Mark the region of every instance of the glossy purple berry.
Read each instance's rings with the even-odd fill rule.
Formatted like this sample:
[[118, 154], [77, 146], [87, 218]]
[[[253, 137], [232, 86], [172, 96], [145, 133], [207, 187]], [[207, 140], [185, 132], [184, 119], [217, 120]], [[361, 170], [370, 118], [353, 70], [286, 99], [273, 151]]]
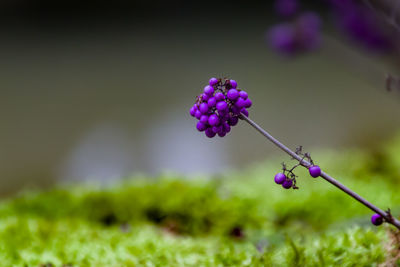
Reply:
[[287, 179], [282, 183], [282, 187], [286, 189], [287, 189], [291, 188], [293, 184], [292, 180]]
[[216, 92], [214, 96], [217, 101], [220, 101], [225, 99], [225, 97], [223, 93], [219, 92]]
[[208, 123], [212, 126], [218, 125], [220, 121], [217, 115], [215, 114], [213, 114], [209, 116]]
[[371, 223], [377, 226], [381, 225], [383, 222], [383, 217], [379, 214], [376, 213], [372, 215], [371, 218]]
[[244, 99], [243, 101], [243, 99], [239, 97], [236, 102], [235, 105], [240, 111], [244, 106], [245, 108], [246, 103]]
[[226, 134], [226, 132], [222, 131], [217, 133], [219, 137], [224, 137]]
[[208, 85], [204, 87], [204, 93], [210, 96], [212, 96], [214, 92], [214, 88], [212, 86]]
[[228, 99], [233, 100], [233, 101], [237, 99], [239, 96], [239, 91], [235, 89], [230, 89], [227, 93], [227, 95]]
[[199, 121], [205, 124], [209, 123], [208, 122], [208, 116], [207, 115], [203, 115], [201, 116]]
[[320, 176], [321, 175], [321, 171], [320, 167], [316, 165], [313, 165], [309, 167], [309, 172], [311, 176], [315, 178]]
[[241, 113], [247, 117], [249, 116], [249, 113], [248, 112], [244, 107], [241, 111]]
[[230, 80], [229, 82], [231, 86], [231, 88], [236, 88], [237, 86], [237, 82], [234, 80]]
[[223, 125], [224, 131], [227, 133], [229, 133], [231, 129], [230, 125], [226, 122], [224, 122]]
[[216, 97], [212, 97], [210, 98], [209, 98], [207, 102], [209, 107], [212, 108], [210, 107], [215, 107], [215, 106], [217, 102], [215, 98]]
[[220, 111], [226, 111], [228, 109], [228, 105], [225, 101], [221, 101], [217, 103], [216, 106], [217, 110]]
[[279, 173], [275, 175], [274, 179], [275, 183], [279, 184], [283, 184], [284, 183], [286, 179], [286, 175], [283, 174], [283, 173]]
[[201, 103], [199, 107], [200, 112], [203, 114], [204, 114], [208, 113], [209, 109], [208, 104], [206, 103]]
[[210, 95], [204, 93], [200, 96], [202, 96], [202, 100], [205, 101], [207, 101], [210, 97]]
[[220, 126], [214, 126], [213, 125], [212, 130], [214, 133], [218, 133], [222, 132], [223, 128], [222, 129], [222, 125], [218, 125]]
[[197, 130], [201, 132], [205, 130], [206, 130], [207, 127], [206, 124], [199, 121], [196, 126]]
[[197, 109], [198, 108], [194, 105], [190, 110], [190, 114], [193, 118], [194, 117]]
[[207, 128], [205, 131], [206, 136], [210, 138], [212, 138], [217, 134], [213, 132], [211, 128]]
[[239, 96], [245, 100], [248, 98], [248, 93], [242, 90], [242, 91], [239, 92]]
[[195, 113], [195, 117], [198, 119], [200, 119], [202, 115], [202, 113], [197, 109]]
[[248, 97], [245, 101], [244, 99], [244, 107], [246, 108], [250, 108], [252, 106], [252, 102]]
[[234, 126], [237, 125], [238, 121], [238, 118], [236, 117], [232, 117], [228, 119], [228, 123], [230, 126]]
[[218, 79], [214, 77], [209, 80], [209, 85], [212, 86], [216, 85], [218, 83]]

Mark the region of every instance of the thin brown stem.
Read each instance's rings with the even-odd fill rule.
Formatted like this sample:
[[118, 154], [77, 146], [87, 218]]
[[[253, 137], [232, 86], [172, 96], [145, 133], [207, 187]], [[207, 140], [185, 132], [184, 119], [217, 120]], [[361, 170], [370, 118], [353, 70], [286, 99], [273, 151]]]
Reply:
[[[377, 207], [365, 199], [342, 184], [326, 173], [321, 171], [321, 177], [338, 188], [358, 201], [362, 204], [370, 209], [375, 212], [381, 215], [385, 220], [387, 222], [395, 226], [400, 230], [400, 221], [394, 218], [390, 213], [383, 210]], [[253, 121], [247, 117], [242, 114], [238, 117], [248, 123], [273, 143], [282, 150], [298, 161], [300, 165], [306, 168], [310, 167], [311, 163], [305, 160], [298, 155], [290, 149], [276, 139], [270, 134]]]

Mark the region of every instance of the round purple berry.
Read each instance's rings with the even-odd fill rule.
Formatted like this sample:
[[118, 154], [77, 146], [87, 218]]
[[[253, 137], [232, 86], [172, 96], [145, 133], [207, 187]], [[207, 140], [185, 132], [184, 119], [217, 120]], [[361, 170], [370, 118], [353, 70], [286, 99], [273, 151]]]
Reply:
[[223, 125], [224, 131], [227, 133], [229, 133], [231, 129], [230, 125], [226, 122], [224, 122]]
[[321, 171], [320, 167], [316, 165], [313, 165], [309, 167], [309, 172], [312, 177], [316, 178], [320, 176], [321, 175]]
[[291, 55], [295, 53], [297, 48], [296, 39], [296, 35], [294, 27], [290, 24], [279, 24], [270, 29], [268, 33], [268, 40], [272, 48], [276, 50], [276, 51], [284, 54]]
[[241, 113], [245, 115], [247, 118], [249, 115], [249, 113], [248, 112], [244, 107], [241, 111]]
[[377, 226], [381, 225], [383, 222], [383, 217], [379, 214], [376, 213], [372, 215], [371, 218], [371, 223]]
[[199, 107], [200, 112], [203, 114], [204, 114], [208, 113], [209, 109], [208, 104], [206, 103], [201, 103]]
[[210, 138], [212, 138], [217, 134], [213, 132], [211, 128], [207, 128], [205, 131], [206, 136]]
[[275, 183], [279, 184], [283, 184], [286, 180], [286, 175], [283, 174], [283, 173], [279, 173], [275, 175], [274, 179]]
[[206, 101], [211, 97], [207, 94], [204, 93], [200, 96], [202, 96], [202, 100], [205, 101]]
[[197, 109], [195, 113], [195, 117], [198, 119], [200, 119], [202, 115], [202, 113]]
[[211, 114], [213, 115], [210, 115], [208, 119], [208, 123], [212, 126], [218, 125], [220, 121], [217, 115], [215, 114]]
[[207, 102], [209, 107], [210, 107], [210, 108], [215, 106], [217, 102], [215, 98], [216, 97], [213, 97], [209, 98]]
[[197, 109], [196, 105], [194, 105], [190, 110], [190, 114], [193, 118], [194, 117]]
[[237, 125], [238, 121], [238, 117], [232, 117], [228, 119], [228, 123], [230, 126], [234, 126]]
[[221, 101], [217, 103], [216, 106], [217, 110], [220, 111], [226, 111], [228, 107], [228, 105], [225, 101]]
[[245, 108], [246, 101], [239, 97], [236, 102], [235, 105], [240, 111], [244, 106]]
[[201, 132], [205, 130], [206, 130], [207, 127], [206, 124], [199, 121], [196, 126], [197, 130]]
[[239, 92], [239, 96], [245, 100], [248, 98], [248, 93], [242, 90], [242, 91]]
[[207, 115], [203, 115], [201, 116], [199, 121], [205, 124], [209, 123], [208, 122], [208, 116]]
[[222, 125], [218, 125], [220, 126], [214, 126], [213, 125], [212, 130], [214, 133], [218, 133], [222, 132], [223, 128], [222, 129]]
[[212, 96], [214, 92], [214, 88], [212, 86], [208, 85], [204, 87], [204, 93], [208, 95]]
[[219, 92], [216, 92], [214, 96], [217, 101], [220, 101], [225, 99], [225, 97], [223, 93]]
[[245, 101], [244, 99], [244, 107], [246, 108], [250, 108], [252, 106], [252, 102], [248, 97]]
[[231, 86], [231, 88], [236, 88], [237, 86], [237, 82], [234, 80], [230, 80], [229, 82]]
[[209, 80], [209, 85], [212, 86], [216, 85], [218, 83], [218, 79], [214, 77]]
[[293, 184], [292, 180], [287, 179], [282, 183], [282, 187], [286, 189], [287, 189], [291, 188]]
[[234, 89], [230, 89], [227, 94], [228, 99], [232, 100], [232, 101], [236, 100], [239, 96], [239, 94], [238, 90]]
[[226, 132], [222, 131], [217, 133], [219, 137], [224, 137], [226, 134]]

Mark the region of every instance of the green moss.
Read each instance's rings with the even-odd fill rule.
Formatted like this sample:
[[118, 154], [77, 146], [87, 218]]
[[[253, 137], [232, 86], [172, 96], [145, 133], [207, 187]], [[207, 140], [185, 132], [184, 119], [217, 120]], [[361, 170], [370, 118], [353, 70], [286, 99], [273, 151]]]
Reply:
[[[2, 266], [38, 266], [51, 263], [55, 266], [288, 266], [376, 266], [387, 260], [390, 255], [386, 250], [389, 242], [385, 227], [372, 227], [369, 222], [370, 211], [323, 180], [310, 178], [304, 170], [298, 172], [300, 190], [284, 190], [273, 183], [273, 176], [279, 169], [281, 158], [262, 163], [240, 172], [233, 172], [213, 180], [188, 180], [173, 176], [154, 179], [134, 179], [115, 186], [106, 188], [91, 186], [66, 186], [41, 192], [25, 192], [0, 203], [0, 261]], [[370, 153], [352, 150], [334, 153], [330, 151], [316, 152], [313, 156], [326, 171], [382, 208], [391, 207], [396, 215], [400, 211], [399, 178], [400, 161], [394, 149], [400, 147], [400, 141], [394, 141], [377, 153]], [[385, 168], [370, 167], [377, 154]]]

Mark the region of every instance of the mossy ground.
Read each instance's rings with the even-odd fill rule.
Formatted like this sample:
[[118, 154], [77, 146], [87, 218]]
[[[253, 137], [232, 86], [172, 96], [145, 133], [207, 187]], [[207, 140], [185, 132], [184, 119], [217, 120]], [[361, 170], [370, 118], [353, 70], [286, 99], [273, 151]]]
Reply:
[[[400, 266], [398, 245], [387, 226], [374, 227], [369, 224], [370, 211], [322, 179], [313, 179], [303, 170], [298, 172], [300, 190], [285, 190], [273, 183], [273, 176], [280, 168], [280, 163], [285, 157], [257, 164], [242, 171], [229, 173], [206, 180], [190, 180], [172, 175], [155, 178], [142, 178], [130, 179], [112, 187], [90, 186], [67, 186], [39, 192], [25, 192], [0, 203], [0, 266], [7, 266], [331, 266], [376, 266], [381, 265]], [[324, 151], [313, 154], [314, 158], [323, 169], [375, 204], [383, 208], [391, 207], [395, 215], [400, 214], [400, 156], [400, 137], [373, 153], [354, 150], [336, 152]]]

